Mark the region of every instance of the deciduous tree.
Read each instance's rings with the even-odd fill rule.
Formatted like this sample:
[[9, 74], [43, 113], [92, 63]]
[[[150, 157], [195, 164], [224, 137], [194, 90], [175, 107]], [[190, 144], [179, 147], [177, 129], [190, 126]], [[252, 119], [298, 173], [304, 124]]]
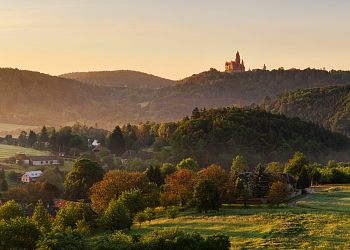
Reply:
[[214, 181], [206, 179], [200, 179], [198, 183], [194, 188], [194, 193], [193, 197], [196, 203], [197, 210], [200, 212], [205, 211], [206, 214], [208, 210], [217, 210], [221, 207], [220, 198], [220, 193], [218, 188], [215, 184]]
[[249, 169], [249, 168], [247, 164], [247, 160], [246, 162], [243, 158], [243, 156], [236, 156], [236, 157], [237, 158], [233, 159], [233, 162], [231, 168], [231, 172], [233, 171], [237, 171], [238, 173], [242, 173], [248, 171]]

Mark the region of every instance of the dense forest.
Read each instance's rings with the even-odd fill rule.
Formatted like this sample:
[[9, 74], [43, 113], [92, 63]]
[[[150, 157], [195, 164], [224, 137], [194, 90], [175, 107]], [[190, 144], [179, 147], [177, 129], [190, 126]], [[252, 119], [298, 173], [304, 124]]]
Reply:
[[[93, 125], [97, 122], [100, 127], [111, 130], [118, 124], [136, 124], [147, 121], [159, 122], [164, 121], [177, 121], [190, 114], [194, 107], [203, 108], [211, 108], [233, 106], [243, 107], [244, 106], [253, 107], [261, 101], [264, 96], [270, 96], [287, 91], [292, 92], [299, 88], [321, 87], [332, 85], [343, 85], [350, 82], [350, 72], [344, 71], [329, 71], [311, 69], [299, 70], [294, 69], [288, 70], [281, 69], [269, 71], [260, 70], [234, 74], [230, 74], [213, 69], [181, 80], [176, 85], [157, 89], [146, 87], [138, 88], [111, 86], [96, 83], [88, 84], [76, 80], [52, 76], [36, 72], [7, 68], [0, 68], [0, 123], [8, 123], [28, 126], [32, 125], [39, 126], [43, 124], [56, 127], [67, 124], [73, 124], [77, 121], [82, 124]], [[318, 124], [344, 133], [344, 129], [334, 129], [323, 123]], [[327, 113], [332, 115], [328, 109]]]
[[233, 158], [237, 155], [242, 155], [247, 161], [251, 169], [259, 163], [268, 163], [273, 161], [286, 162], [291, 159], [295, 151], [300, 151], [306, 154], [311, 162], [325, 163], [333, 159], [345, 160], [350, 144], [350, 139], [339, 133], [335, 133], [325, 129], [314, 123], [302, 121], [298, 118], [287, 118], [285, 115], [273, 114], [263, 111], [258, 108], [252, 109], [243, 109], [231, 107], [198, 111], [198, 109], [193, 110], [191, 118], [178, 127], [172, 136], [172, 156], [179, 160], [190, 157], [196, 160], [200, 166], [208, 166], [213, 163], [219, 164], [222, 168], [227, 169], [231, 166]]
[[175, 81], [159, 77], [141, 72], [129, 70], [118, 70], [114, 71], [101, 71], [79, 72], [75, 72], [59, 75], [63, 77], [76, 80], [86, 83], [93, 84], [99, 84], [112, 86], [116, 86], [138, 88], [158, 88], [171, 86], [175, 85]]
[[274, 113], [282, 113], [289, 117], [298, 117], [302, 120], [314, 122], [327, 129], [337, 132], [340, 132], [350, 137], [350, 115], [349, 111], [350, 107], [350, 85], [345, 85], [343, 86], [331, 86], [320, 88], [302, 89], [298, 89], [294, 92], [290, 93], [287, 91], [276, 94], [275, 99], [271, 100], [268, 96], [264, 97], [262, 103], [260, 104], [261, 108]]

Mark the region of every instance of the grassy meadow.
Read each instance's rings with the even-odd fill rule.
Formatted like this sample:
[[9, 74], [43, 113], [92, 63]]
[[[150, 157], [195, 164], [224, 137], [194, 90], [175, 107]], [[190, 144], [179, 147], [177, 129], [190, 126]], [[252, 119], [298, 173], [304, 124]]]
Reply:
[[[143, 236], [154, 230], [177, 227], [188, 232], [198, 232], [205, 237], [219, 232], [229, 236], [231, 243], [231, 249], [350, 249], [350, 242], [348, 241], [350, 234], [350, 215], [346, 214], [334, 213], [294, 208], [284, 205], [277, 207], [270, 207], [266, 205], [258, 206], [251, 206], [244, 210], [241, 204], [232, 206], [223, 206], [220, 212], [214, 212], [206, 214], [197, 212], [194, 210], [180, 212], [178, 217], [174, 220], [165, 218], [165, 216], [161, 216], [150, 223], [144, 222], [141, 227], [136, 222], [131, 228], [131, 230], [125, 230], [126, 235], [140, 234]], [[100, 237], [108, 232], [95, 232], [98, 234], [92, 234], [91, 238]]]
[[45, 151], [41, 151], [30, 148], [26, 148], [18, 146], [14, 146], [10, 145], [0, 144], [0, 160], [3, 160], [10, 157], [15, 155], [17, 153], [23, 153], [27, 155], [28, 156], [39, 156], [50, 155], [50, 152]]
[[343, 212], [350, 213], [350, 185], [334, 185], [333, 187], [317, 190], [316, 189], [317, 194], [305, 200], [297, 202], [297, 206], [307, 208], [331, 211]]

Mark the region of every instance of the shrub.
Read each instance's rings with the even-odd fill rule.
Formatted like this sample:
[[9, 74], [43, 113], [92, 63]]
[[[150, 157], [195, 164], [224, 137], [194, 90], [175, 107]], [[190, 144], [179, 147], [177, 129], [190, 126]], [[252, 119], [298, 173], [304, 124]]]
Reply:
[[79, 232], [85, 236], [91, 235], [90, 234], [90, 226], [88, 222], [87, 223], [85, 219], [81, 220], [80, 220], [76, 222], [77, 229]]
[[45, 237], [40, 240], [37, 245], [37, 250], [49, 250], [47, 249], [54, 250], [86, 250], [87, 248], [87, 243], [85, 238], [79, 231], [75, 230], [71, 231], [71, 230], [66, 231], [62, 230], [56, 228], [50, 233]]
[[37, 227], [35, 226], [34, 222], [27, 218], [21, 217], [17, 217], [6, 221], [4, 220], [0, 220], [0, 250], [15, 249], [35, 249], [36, 244], [40, 237], [41, 233]]
[[166, 212], [167, 218], [168, 219], [173, 219], [173, 220], [177, 217], [178, 213], [178, 208], [176, 207], [169, 207]]
[[143, 195], [142, 195], [140, 190], [133, 190], [129, 191], [123, 192], [118, 201], [122, 202], [128, 211], [131, 217], [133, 217], [139, 212], [143, 211], [145, 208], [146, 207], [143, 199]]

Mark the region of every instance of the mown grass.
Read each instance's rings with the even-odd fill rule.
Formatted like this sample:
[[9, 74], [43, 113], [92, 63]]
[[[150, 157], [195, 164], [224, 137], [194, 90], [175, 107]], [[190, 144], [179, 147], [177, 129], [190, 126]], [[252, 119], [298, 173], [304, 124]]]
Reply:
[[17, 152], [26, 154], [28, 156], [40, 156], [51, 155], [50, 152], [45, 151], [41, 151], [30, 148], [26, 148], [18, 146], [14, 146], [10, 145], [0, 144], [0, 160], [8, 159], [10, 157], [14, 156]]
[[297, 206], [308, 208], [331, 211], [343, 212], [350, 213], [350, 187], [346, 185], [338, 185], [322, 190], [317, 190], [316, 192], [317, 194], [305, 200], [297, 202]]
[[[136, 222], [130, 230], [125, 231], [126, 235], [140, 234], [143, 236], [155, 230], [161, 230], [165, 228], [177, 227], [188, 232], [198, 232], [205, 237], [219, 232], [229, 236], [232, 245], [231, 249], [350, 249], [350, 243], [348, 240], [350, 232], [350, 216], [346, 214], [338, 214], [312, 210], [296, 209], [283, 205], [276, 207], [270, 207], [265, 205], [259, 206], [251, 206], [247, 209], [243, 209], [241, 205], [230, 206], [224, 206], [220, 212], [214, 212], [206, 214], [201, 214], [193, 210], [181, 212], [176, 220], [167, 219], [163, 216], [153, 221], [149, 224], [148, 222], [143, 223], [141, 229]], [[93, 238], [99, 237], [109, 232], [98, 231], [98, 233], [91, 236]]]

